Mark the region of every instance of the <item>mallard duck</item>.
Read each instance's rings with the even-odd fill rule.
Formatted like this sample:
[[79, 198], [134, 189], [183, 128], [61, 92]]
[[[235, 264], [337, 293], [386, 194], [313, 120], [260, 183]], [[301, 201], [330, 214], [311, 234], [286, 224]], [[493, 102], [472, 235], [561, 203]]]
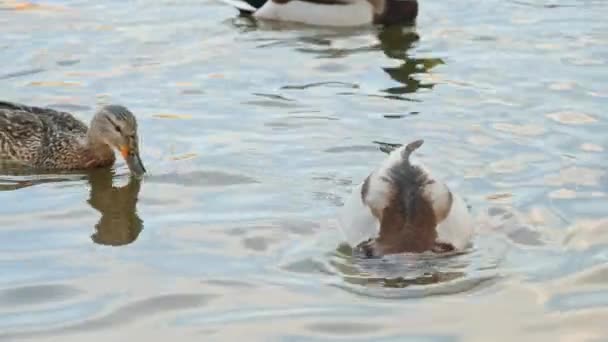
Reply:
[[357, 26], [371, 24], [391, 25], [412, 23], [418, 15], [418, 5], [417, 0], [220, 0], [235, 7], [243, 14], [252, 15], [257, 18], [272, 20], [284, 21], [323, 26]]
[[118, 150], [126, 162], [131, 172], [137, 176], [143, 175], [146, 171], [139, 155], [137, 124], [135, 117], [128, 109], [120, 105], [108, 105], [101, 108], [93, 117], [89, 128], [69, 113], [57, 111], [49, 108], [35, 107], [0, 101], [0, 161], [10, 162], [38, 169], [51, 170], [74, 170], [110, 166], [115, 160], [113, 149]]
[[423, 140], [417, 140], [404, 146], [384, 146], [383, 150], [390, 154], [377, 169], [370, 173], [364, 181], [356, 187], [346, 202], [339, 217], [340, 226], [350, 244], [358, 251], [367, 256], [374, 257], [390, 254], [409, 252], [416, 253], [430, 251], [438, 253], [461, 251], [467, 248], [473, 235], [472, 219], [465, 203], [461, 197], [451, 191], [447, 185], [433, 176], [428, 168], [415, 161], [410, 162], [410, 155], [423, 144]]

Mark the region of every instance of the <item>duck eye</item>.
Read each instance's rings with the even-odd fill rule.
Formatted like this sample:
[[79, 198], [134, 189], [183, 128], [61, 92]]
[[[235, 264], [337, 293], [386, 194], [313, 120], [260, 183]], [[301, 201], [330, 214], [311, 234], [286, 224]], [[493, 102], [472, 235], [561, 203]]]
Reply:
[[113, 120], [108, 117], [106, 117], [107, 121], [114, 127], [117, 132], [122, 134], [122, 131], [119, 125], [114, 122]]

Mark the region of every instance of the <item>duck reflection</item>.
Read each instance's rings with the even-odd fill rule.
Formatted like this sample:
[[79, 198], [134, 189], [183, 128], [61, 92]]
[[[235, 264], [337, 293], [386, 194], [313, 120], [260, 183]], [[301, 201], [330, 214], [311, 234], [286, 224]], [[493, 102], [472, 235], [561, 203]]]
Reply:
[[345, 283], [367, 287], [402, 288], [406, 288], [411, 286], [432, 285], [451, 282], [466, 277], [464, 270], [469, 263], [457, 257], [443, 257], [431, 255], [396, 255], [388, 259], [371, 259], [359, 258], [347, 244], [341, 244], [337, 249], [330, 262], [332, 266], [342, 277]]
[[136, 206], [141, 185], [141, 180], [131, 176], [127, 185], [121, 186], [113, 186], [113, 171], [110, 169], [99, 169], [90, 173], [89, 182], [91, 187], [88, 202], [93, 208], [100, 212], [101, 216], [99, 221], [95, 226], [95, 232], [91, 237], [94, 242], [101, 245], [120, 246], [129, 244], [135, 241], [143, 228], [143, 220], [138, 216]]
[[143, 220], [138, 216], [136, 206], [141, 185], [141, 180], [131, 175], [127, 186], [113, 186], [114, 172], [113, 168], [104, 168], [89, 170], [84, 173], [78, 171], [57, 173], [39, 171], [4, 165], [0, 164], [0, 191], [13, 191], [42, 184], [81, 181], [86, 180], [90, 186], [90, 191], [88, 203], [102, 215], [95, 227], [95, 232], [91, 237], [94, 242], [101, 245], [120, 246], [129, 244], [135, 241], [143, 228]]
[[408, 52], [420, 38], [418, 34], [410, 29], [395, 26], [393, 27], [380, 28], [377, 35], [380, 42], [380, 47], [386, 56], [392, 59], [397, 59], [402, 61], [401, 65], [394, 67], [381, 67], [393, 80], [402, 84], [402, 86], [392, 87], [381, 91], [394, 95], [399, 95], [416, 92], [420, 89], [432, 89], [435, 83], [425, 83], [415, 78], [416, 74], [427, 73], [433, 68], [445, 62], [439, 58], [413, 58], [409, 56]]
[[0, 161], [0, 191], [12, 191], [37, 185], [49, 183], [56, 183], [82, 180], [86, 178], [86, 175], [73, 171], [64, 171], [59, 173], [46, 170], [37, 170], [28, 168], [21, 165]]
[[365, 37], [370, 35], [370, 28], [354, 28], [344, 29], [297, 26], [284, 23], [271, 22], [262, 24], [248, 17], [239, 17], [239, 19], [232, 21], [232, 25], [244, 33], [252, 31], [286, 32], [290, 35], [295, 33], [295, 37], [286, 37], [282, 35], [276, 39], [273, 35], [252, 38], [259, 43], [258, 48], [265, 48], [276, 45], [293, 46], [296, 51], [308, 54], [312, 54], [319, 58], [332, 59], [339, 59], [360, 53], [368, 53], [372, 51], [381, 51], [392, 60], [400, 61], [399, 66], [379, 66], [393, 80], [401, 84], [397, 86], [379, 90], [388, 98], [402, 100], [409, 100], [401, 95], [417, 92], [421, 89], [432, 89], [436, 83], [422, 80], [417, 75], [428, 73], [437, 66], [446, 63], [440, 58], [426, 58], [412, 57], [410, 51], [420, 39], [415, 27], [407, 26], [378, 26], [371, 30], [377, 39], [373, 43], [360, 46], [356, 45], [358, 41], [357, 37]]

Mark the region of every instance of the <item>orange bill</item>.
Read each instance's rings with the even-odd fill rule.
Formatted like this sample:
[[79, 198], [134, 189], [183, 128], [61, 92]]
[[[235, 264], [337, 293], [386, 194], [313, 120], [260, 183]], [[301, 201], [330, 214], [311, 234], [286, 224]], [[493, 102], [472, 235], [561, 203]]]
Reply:
[[124, 145], [120, 147], [120, 152], [123, 157], [124, 158], [126, 159], [128, 157], [129, 153], [129, 147], [125, 145]]
[[124, 145], [119, 148], [121, 154], [125, 160], [129, 168], [134, 175], [139, 176], [143, 175], [146, 171], [137, 149], [130, 149], [128, 145]]

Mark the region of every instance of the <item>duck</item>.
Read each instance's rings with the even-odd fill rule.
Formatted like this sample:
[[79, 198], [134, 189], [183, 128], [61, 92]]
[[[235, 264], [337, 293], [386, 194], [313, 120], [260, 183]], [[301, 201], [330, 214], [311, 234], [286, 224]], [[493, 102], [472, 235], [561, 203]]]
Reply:
[[413, 23], [418, 15], [418, 0], [219, 0], [237, 8], [241, 14], [252, 16], [256, 18], [269, 20], [290, 22], [320, 26], [346, 27], [353, 26], [360, 26], [372, 24], [385, 25], [400, 25]]
[[425, 141], [421, 139], [406, 144], [386, 145], [380, 149], [389, 154], [387, 158], [360, 183], [354, 189], [341, 209], [338, 219], [339, 225], [347, 241], [353, 248], [356, 254], [366, 257], [380, 257], [392, 254], [429, 252], [434, 253], [455, 253], [464, 251], [470, 246], [474, 231], [472, 217], [464, 200], [445, 183], [433, 175], [430, 169], [412, 155]]
[[0, 161], [36, 169], [56, 171], [63, 170], [81, 170], [111, 166], [115, 161], [115, 149], [123, 157], [131, 173], [136, 176], [141, 176], [147, 172], [140, 156], [136, 117], [123, 105], [106, 105], [101, 107], [92, 118], [89, 127], [69, 113], [47, 108], [31, 106], [15, 103], [0, 101]]

